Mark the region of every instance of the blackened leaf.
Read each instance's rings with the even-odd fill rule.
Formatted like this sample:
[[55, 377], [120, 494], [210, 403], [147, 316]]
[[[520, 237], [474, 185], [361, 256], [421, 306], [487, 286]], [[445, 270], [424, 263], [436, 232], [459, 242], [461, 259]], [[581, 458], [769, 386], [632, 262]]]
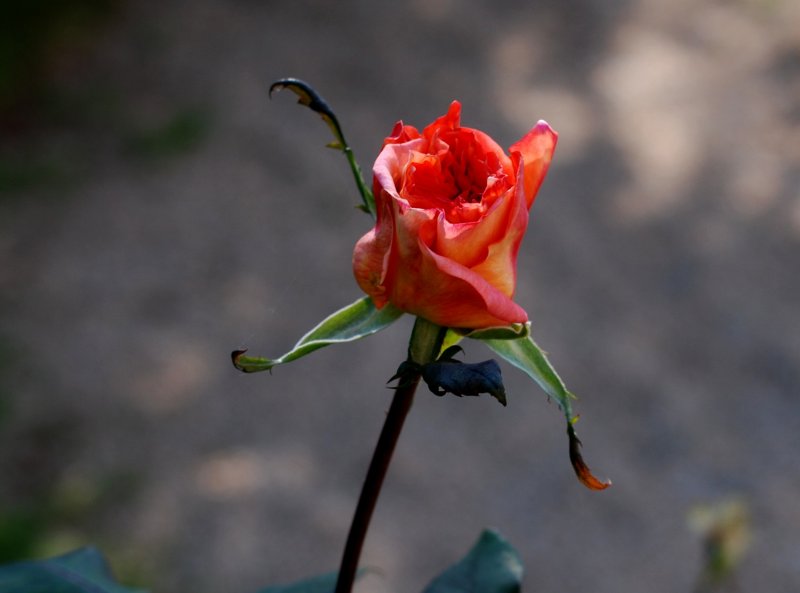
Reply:
[[288, 89], [298, 96], [298, 103], [308, 107], [319, 114], [328, 126], [336, 140], [327, 146], [342, 151], [345, 155], [352, 172], [357, 187], [362, 198], [362, 203], [359, 208], [375, 217], [376, 211], [374, 196], [364, 180], [363, 175], [353, 153], [344, 136], [343, 131], [333, 110], [312, 86], [304, 81], [294, 78], [284, 78], [273, 82], [269, 90], [270, 98], [275, 90]]
[[569, 440], [569, 455], [571, 463], [576, 474], [581, 483], [591, 490], [603, 490], [609, 487], [611, 483], [610, 479], [604, 482], [595, 477], [588, 466], [585, 462], [580, 451], [581, 443], [575, 433], [572, 423], [569, 423], [567, 429]]
[[389, 326], [403, 314], [400, 310], [389, 304], [378, 311], [369, 297], [364, 297], [332, 314], [301, 338], [291, 351], [276, 359], [245, 356], [246, 349], [235, 350], [231, 355], [234, 366], [239, 370], [247, 373], [265, 371], [277, 365], [291, 362], [325, 346], [354, 341], [373, 334]]
[[437, 577], [426, 588], [423, 593], [519, 593], [521, 589], [523, 567], [519, 555], [510, 544], [494, 531], [485, 530], [477, 542], [464, 558]]
[[504, 407], [507, 403], [500, 368], [496, 361], [492, 359], [478, 363], [463, 363], [444, 356], [452, 349], [461, 349], [457, 345], [446, 350], [441, 359], [422, 366], [422, 377], [432, 392], [437, 395], [443, 395], [448, 392], [458, 396], [476, 396], [482, 393], [490, 394], [498, 400]]
[[421, 372], [421, 366], [414, 362], [407, 359], [400, 364], [397, 371], [386, 383], [390, 383], [393, 381], [398, 380], [398, 384], [391, 388], [395, 389], [409, 385], [413, 381], [418, 380]]
[[463, 348], [457, 345], [452, 345], [443, 350], [437, 360], [442, 361], [453, 361], [455, 355], [464, 351]]
[[293, 78], [280, 79], [272, 83], [269, 89], [270, 98], [275, 90], [288, 89], [298, 96], [298, 103], [307, 107], [319, 114], [331, 130], [334, 136], [340, 144], [344, 144], [344, 141], [341, 129], [335, 114], [326, 101], [317, 92], [311, 85], [299, 79]]

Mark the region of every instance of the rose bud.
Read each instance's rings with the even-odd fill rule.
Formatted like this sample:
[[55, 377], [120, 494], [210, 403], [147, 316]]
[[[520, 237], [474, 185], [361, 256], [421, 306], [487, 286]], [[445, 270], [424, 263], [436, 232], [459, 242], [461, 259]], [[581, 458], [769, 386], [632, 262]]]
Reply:
[[359, 285], [379, 309], [389, 302], [398, 308], [444, 327], [481, 328], [527, 322], [529, 316], [513, 299], [516, 283], [516, 259], [528, 222], [528, 212], [547, 171], [557, 140], [557, 134], [542, 120], [509, 149], [508, 155], [485, 132], [460, 126], [460, 104], [453, 101], [447, 113], [420, 132], [399, 121], [385, 142], [372, 170], [377, 217], [376, 226], [356, 243], [353, 259], [354, 275]]

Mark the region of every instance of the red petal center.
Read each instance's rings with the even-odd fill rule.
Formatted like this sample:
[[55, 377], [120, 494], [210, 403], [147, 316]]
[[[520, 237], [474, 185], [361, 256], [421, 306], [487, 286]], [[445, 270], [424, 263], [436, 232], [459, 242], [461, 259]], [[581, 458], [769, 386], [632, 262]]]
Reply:
[[420, 155], [407, 166], [400, 184], [400, 193], [413, 208], [442, 210], [447, 220], [453, 223], [478, 221], [493, 202], [509, 185], [498, 158], [493, 152], [486, 152], [471, 132], [461, 129], [443, 131], [441, 135], [430, 140], [428, 154]]

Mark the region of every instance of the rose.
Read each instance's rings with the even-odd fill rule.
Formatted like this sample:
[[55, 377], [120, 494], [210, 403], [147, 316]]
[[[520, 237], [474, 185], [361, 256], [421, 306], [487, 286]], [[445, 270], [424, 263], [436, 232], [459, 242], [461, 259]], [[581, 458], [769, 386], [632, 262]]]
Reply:
[[446, 327], [481, 328], [527, 322], [527, 313], [512, 300], [516, 284], [516, 259], [528, 222], [528, 211], [547, 171], [557, 140], [557, 134], [542, 120], [509, 149], [510, 157], [483, 131], [460, 126], [460, 103], [454, 100], [447, 113], [419, 133], [416, 128], [398, 122], [385, 142], [373, 168], [377, 219], [375, 227], [357, 242], [353, 257], [354, 274], [358, 284], [379, 309], [389, 302], [402, 310]]

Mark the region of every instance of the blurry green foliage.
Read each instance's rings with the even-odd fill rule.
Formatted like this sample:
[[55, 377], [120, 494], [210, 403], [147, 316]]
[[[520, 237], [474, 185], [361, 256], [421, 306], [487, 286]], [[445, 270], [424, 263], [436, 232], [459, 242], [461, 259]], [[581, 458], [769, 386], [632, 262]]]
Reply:
[[[105, 67], [115, 68], [100, 53], [103, 37], [111, 35], [136, 35], [120, 25], [122, 20], [113, 18], [122, 11], [123, 0], [4, 0], [0, 14], [0, 197], [16, 197], [32, 190], [58, 190], [49, 194], [62, 196], [102, 167], [107, 154], [156, 161], [178, 156], [195, 148], [206, 138], [210, 120], [205, 110], [169, 100], [156, 89], [142, 89], [142, 97], [120, 88], [119, 82], [97, 73]], [[136, 63], [146, 72], [160, 56], [151, 52]], [[153, 96], [157, 97], [158, 109], [151, 110]]]
[[57, 159], [46, 156], [29, 156], [24, 155], [9, 155], [5, 157], [0, 156], [0, 194], [16, 192], [42, 186], [65, 185], [74, 177], [74, 172], [62, 162]]
[[0, 512], [0, 564], [19, 560], [33, 556], [45, 530], [46, 520], [43, 512], [30, 509], [13, 508], [15, 509], [5, 509]]
[[0, 564], [35, 557], [42, 557], [61, 553], [87, 541], [92, 519], [98, 518], [105, 509], [129, 500], [138, 490], [140, 483], [140, 475], [131, 472], [119, 471], [95, 477], [76, 475], [66, 475], [55, 481], [49, 491], [35, 493], [24, 502], [11, 503], [0, 498]]
[[209, 118], [203, 113], [196, 110], [183, 110], [175, 113], [164, 122], [159, 125], [137, 130], [130, 134], [127, 144], [129, 150], [135, 155], [151, 158], [160, 158], [178, 155], [196, 148], [204, 139], [209, 128]]
[[3, 15], [0, 19], [0, 114], [40, 93], [47, 87], [49, 71], [64, 48], [83, 45], [91, 36], [97, 26], [113, 13], [118, 4], [118, 0], [72, 0], [68, 2], [61, 0], [3, 0]]
[[0, 590], [4, 593], [143, 593], [143, 590], [124, 587], [116, 581], [104, 556], [96, 548], [86, 547], [61, 556], [40, 561], [28, 561], [0, 567]]
[[64, 120], [64, 114], [76, 112], [76, 105], [84, 103], [58, 88], [63, 81], [65, 64], [76, 63], [93, 50], [99, 34], [121, 4], [120, 0], [3, 0], [0, 23], [0, 195], [45, 186], [68, 186], [79, 176], [82, 169], [73, 162], [79, 151], [51, 144], [51, 130], [41, 124]]
[[0, 428], [1, 430], [5, 422], [10, 418], [12, 406], [10, 391], [7, 386], [7, 371], [10, 367], [13, 357], [13, 351], [8, 340], [4, 336], [0, 335]]
[[749, 547], [751, 539], [750, 513], [747, 504], [739, 498], [731, 498], [704, 505], [699, 505], [692, 509], [689, 515], [689, 525], [702, 536], [704, 556], [702, 570], [695, 589], [695, 593], [704, 593], [719, 590], [734, 579], [736, 571], [739, 567]]

